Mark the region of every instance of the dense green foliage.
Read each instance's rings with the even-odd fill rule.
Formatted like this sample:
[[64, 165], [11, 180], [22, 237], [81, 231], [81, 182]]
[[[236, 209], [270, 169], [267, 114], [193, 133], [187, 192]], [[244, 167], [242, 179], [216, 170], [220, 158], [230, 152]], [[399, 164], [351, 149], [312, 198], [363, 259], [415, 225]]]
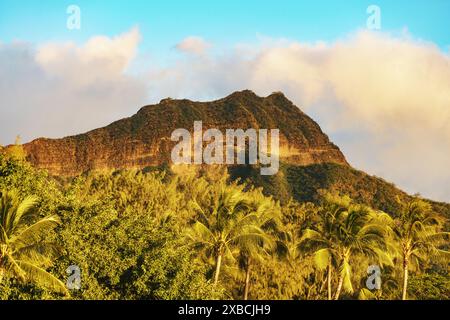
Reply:
[[[0, 268], [4, 277], [0, 282], [0, 299], [244, 299], [326, 299], [330, 296], [346, 299], [400, 299], [402, 295], [403, 276], [400, 228], [408, 215], [407, 204], [416, 203], [422, 208], [417, 214], [426, 216], [435, 209], [421, 200], [396, 197], [385, 187], [364, 189], [364, 180], [348, 188], [351, 199], [342, 195], [342, 189], [334, 187], [337, 181], [345, 181], [347, 174], [324, 172], [314, 172], [315, 168], [282, 167], [281, 174], [265, 181], [254, 181], [251, 172], [240, 176], [249, 179], [244, 183], [234, 180], [239, 175], [231, 169], [231, 177], [221, 168], [212, 167], [198, 170], [171, 170], [167, 168], [139, 171], [135, 170], [88, 173], [73, 179], [61, 180], [33, 168], [19, 157], [0, 156], [0, 191], [12, 199], [5, 202], [18, 204], [33, 199], [33, 215], [16, 231], [53, 216], [56, 224], [35, 239], [40, 244], [54, 244], [59, 254], [47, 256], [42, 268], [65, 284], [72, 275], [67, 273], [68, 266], [77, 266], [81, 272], [81, 289], [69, 290], [70, 296], [62, 294], [44, 282], [32, 277], [21, 277], [5, 266], [5, 256], [0, 254]], [[430, 240], [436, 233], [447, 231], [445, 215], [439, 214], [428, 234], [414, 237], [424, 245], [417, 265], [409, 269], [408, 297], [419, 299], [449, 299], [448, 257], [439, 257], [433, 249], [445, 249], [449, 242], [445, 235], [438, 241]], [[381, 266], [381, 290], [366, 289], [367, 267], [375, 264]], [[318, 175], [318, 180], [312, 181], [311, 174]], [[301, 178], [303, 188], [296, 190]], [[354, 193], [355, 188], [362, 188], [359, 194]], [[390, 214], [377, 211], [383, 208]], [[263, 190], [252, 185], [263, 185]], [[380, 194], [374, 201], [373, 194]], [[341, 169], [330, 167], [330, 171]]]

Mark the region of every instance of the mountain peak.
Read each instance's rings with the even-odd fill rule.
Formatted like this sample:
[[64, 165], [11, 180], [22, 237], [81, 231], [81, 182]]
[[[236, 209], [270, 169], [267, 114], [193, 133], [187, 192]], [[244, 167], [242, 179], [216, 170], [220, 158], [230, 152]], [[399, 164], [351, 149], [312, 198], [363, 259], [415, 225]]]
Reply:
[[328, 138], [322, 131], [317, 123], [301, 111], [281, 92], [276, 92], [266, 97], [260, 97], [250, 90], [243, 90], [231, 94], [225, 98], [209, 102], [196, 102], [184, 99], [178, 100], [168, 98], [164, 99], [158, 104], [143, 107], [135, 115], [115, 122], [107, 126], [86, 133], [60, 139], [38, 139], [24, 145], [28, 160], [36, 167], [46, 169], [53, 175], [73, 176], [89, 170], [98, 169], [113, 169], [142, 168], [160, 165], [171, 162], [171, 150], [176, 143], [169, 138], [175, 129], [182, 128], [192, 131], [194, 121], [202, 121], [203, 129], [216, 128], [223, 132], [227, 129], [279, 129], [280, 137], [280, 161], [300, 165], [306, 165], [320, 163], [335, 163], [347, 165], [344, 155]]
[[238, 98], [252, 98], [261, 99], [261, 97], [260, 97], [253, 92], [252, 90], [246, 89], [245, 90], [237, 91], [236, 91], [232, 93], [223, 99]]

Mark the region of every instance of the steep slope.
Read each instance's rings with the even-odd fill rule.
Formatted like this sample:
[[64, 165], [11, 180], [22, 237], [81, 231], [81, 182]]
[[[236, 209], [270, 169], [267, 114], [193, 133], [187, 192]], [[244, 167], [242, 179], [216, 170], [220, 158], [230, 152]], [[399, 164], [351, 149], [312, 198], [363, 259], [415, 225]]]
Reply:
[[[388, 182], [383, 179], [353, 168], [347, 165], [342, 165], [334, 163], [321, 163], [302, 166], [287, 164], [281, 164], [279, 173], [272, 176], [261, 176], [257, 167], [249, 166], [235, 166], [230, 168], [231, 178], [249, 182], [253, 185], [262, 187], [267, 195], [272, 195], [283, 203], [287, 202], [291, 197], [301, 202], [307, 202], [320, 203], [326, 192], [345, 194], [357, 202], [366, 204], [376, 209], [384, 211], [395, 217], [399, 213], [400, 207], [398, 200], [407, 201], [414, 198], [401, 190], [392, 183]], [[450, 218], [450, 204], [423, 199], [431, 204], [434, 210], [448, 219]]]
[[97, 129], [86, 133], [60, 139], [50, 139], [40, 138], [24, 145], [28, 161], [38, 168], [47, 169], [52, 175], [67, 176], [74, 176], [89, 170], [112, 168], [119, 169], [148, 167], [170, 163], [170, 154], [175, 143], [170, 140], [171, 132], [178, 128], [185, 128], [193, 132], [193, 123], [197, 120], [203, 120], [203, 130], [213, 127], [219, 129], [224, 133], [226, 129], [239, 129], [257, 128], [271, 129], [278, 128], [280, 132], [280, 159], [288, 164], [305, 165], [324, 163], [335, 163], [347, 165], [346, 159], [337, 146], [330, 142], [319, 126], [281, 93], [275, 93], [267, 97], [260, 97], [248, 90], [240, 92], [236, 92], [222, 99], [210, 102], [196, 102], [188, 100], [180, 100], [164, 99], [158, 104], [143, 107], [132, 117], [117, 121], [103, 128]]

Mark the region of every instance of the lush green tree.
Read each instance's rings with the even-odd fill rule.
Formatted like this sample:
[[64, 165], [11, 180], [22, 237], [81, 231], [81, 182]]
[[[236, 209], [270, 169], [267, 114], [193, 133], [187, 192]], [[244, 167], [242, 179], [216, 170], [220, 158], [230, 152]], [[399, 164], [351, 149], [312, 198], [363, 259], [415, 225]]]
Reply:
[[220, 273], [223, 259], [226, 258], [235, 259], [234, 255], [232, 251], [241, 244], [252, 242], [263, 241], [266, 237], [264, 230], [261, 229], [259, 219], [261, 219], [257, 212], [253, 211], [250, 207], [248, 196], [243, 190], [246, 185], [238, 185], [237, 183], [227, 184], [225, 177], [213, 185], [209, 185], [203, 180], [197, 181], [197, 187], [198, 191], [197, 196], [192, 199], [192, 207], [197, 213], [196, 221], [188, 232], [187, 237], [194, 246], [204, 249], [208, 255], [214, 256], [215, 260], [214, 285], [218, 283]]
[[6, 152], [7, 156], [15, 160], [22, 161], [26, 160], [26, 153], [21, 143], [21, 137], [17, 136], [15, 140], [15, 143], [7, 148], [6, 147]]
[[403, 274], [403, 280], [402, 301], [407, 299], [408, 280], [409, 270], [411, 267], [419, 267], [421, 262], [430, 256], [437, 256], [448, 260], [449, 255], [448, 251], [443, 250], [439, 246], [442, 242], [449, 234], [448, 232], [440, 232], [441, 219], [433, 212], [430, 204], [417, 199], [407, 202], [401, 202], [402, 209], [393, 227], [394, 235], [397, 240], [400, 247], [400, 251], [402, 260]]
[[329, 200], [320, 216], [321, 218], [314, 228], [307, 228], [304, 232], [298, 244], [298, 250], [303, 250], [313, 253], [315, 264], [319, 270], [326, 270], [327, 278], [327, 296], [328, 300], [332, 300], [332, 271], [338, 266], [339, 260], [338, 252], [336, 249], [338, 242], [336, 230], [338, 227], [340, 216], [347, 212], [347, 210], [350, 205], [350, 198], [345, 198], [339, 199], [329, 196]]
[[332, 298], [331, 282], [333, 266], [337, 269], [339, 274], [336, 291], [334, 295], [335, 300], [339, 299], [342, 289], [347, 292], [351, 293], [354, 291], [351, 279], [352, 272], [350, 261], [355, 254], [363, 254], [368, 257], [377, 259], [382, 263], [389, 262], [390, 258], [382, 251], [386, 249], [387, 228], [380, 222], [385, 218], [388, 222], [389, 219], [386, 214], [373, 212], [370, 208], [360, 205], [353, 205], [348, 197], [341, 198], [334, 196], [328, 196], [323, 212], [321, 214], [321, 220], [316, 228], [306, 229], [302, 238], [302, 244], [308, 250], [313, 252], [316, 265], [320, 269], [327, 269], [327, 277], [328, 299]]
[[280, 215], [280, 210], [279, 206], [271, 197], [267, 197], [262, 194], [262, 189], [257, 189], [247, 194], [249, 206], [248, 207], [248, 212], [255, 215], [254, 227], [255, 236], [249, 236], [238, 238], [237, 244], [240, 252], [239, 266], [243, 269], [245, 274], [243, 299], [247, 301], [249, 292], [251, 275], [251, 268], [254, 261], [260, 261], [269, 255], [272, 254], [276, 247], [276, 241], [268, 231], [273, 230], [278, 222]]
[[180, 234], [180, 220], [184, 220], [182, 198], [175, 188], [168, 188], [169, 181], [164, 182], [165, 176], [157, 172], [144, 173], [136, 171], [124, 171], [121, 172], [92, 174], [77, 178], [66, 192], [68, 201], [62, 213], [63, 224], [59, 231], [59, 241], [67, 250], [67, 254], [59, 263], [61, 272], [70, 265], [77, 265], [81, 270], [82, 290], [73, 293], [75, 298], [84, 299], [204, 299], [221, 297], [221, 288], [214, 288], [205, 276], [205, 267], [197, 261], [195, 255], [184, 248]]
[[0, 283], [6, 273], [6, 277], [14, 277], [24, 282], [33, 282], [63, 294], [68, 294], [67, 290], [62, 282], [45, 270], [52, 265], [53, 260], [57, 255], [59, 250], [55, 244], [45, 241], [45, 236], [59, 224], [59, 218], [54, 215], [48, 216], [31, 223], [37, 201], [36, 197], [29, 196], [20, 201], [19, 195], [13, 191], [1, 191], [0, 206]]
[[274, 230], [269, 230], [270, 234], [276, 239], [276, 250], [270, 252], [270, 256], [266, 256], [253, 266], [255, 281], [252, 282], [253, 287], [252, 294], [252, 298], [257, 299], [320, 299], [323, 291], [323, 275], [314, 268], [314, 262], [312, 257], [299, 245], [303, 230], [314, 225], [317, 218], [317, 207], [310, 203], [299, 203], [291, 199], [285, 205], [281, 206], [281, 217], [279, 223]]

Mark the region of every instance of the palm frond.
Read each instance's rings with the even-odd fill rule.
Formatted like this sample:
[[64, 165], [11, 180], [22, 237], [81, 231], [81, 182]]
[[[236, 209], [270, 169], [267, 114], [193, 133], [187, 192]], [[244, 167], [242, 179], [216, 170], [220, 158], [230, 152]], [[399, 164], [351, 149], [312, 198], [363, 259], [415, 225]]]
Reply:
[[54, 215], [43, 218], [25, 229], [17, 235], [11, 238], [11, 244], [15, 251], [23, 247], [32, 245], [38, 242], [60, 223], [59, 216]]
[[36, 196], [28, 196], [19, 204], [16, 211], [15, 212], [13, 220], [13, 224], [15, 225], [19, 225], [22, 219], [26, 217], [27, 215], [32, 214], [39, 200], [40, 199]]
[[365, 288], [362, 288], [359, 293], [358, 295], [358, 299], [361, 300], [373, 300], [377, 299], [376, 295], [369, 290]]
[[36, 266], [30, 263], [23, 261], [17, 261], [17, 263], [20, 267], [25, 272], [27, 281], [38, 283], [38, 284], [55, 292], [68, 296], [69, 293], [64, 283], [43, 269]]
[[327, 248], [323, 248], [316, 251], [315, 250], [314, 257], [314, 261], [319, 270], [325, 270], [328, 265], [331, 258], [331, 256], [329, 251]]
[[353, 293], [353, 288], [351, 280], [351, 267], [349, 263], [345, 258], [340, 268], [340, 273], [343, 278], [343, 287], [344, 291], [351, 293]]

